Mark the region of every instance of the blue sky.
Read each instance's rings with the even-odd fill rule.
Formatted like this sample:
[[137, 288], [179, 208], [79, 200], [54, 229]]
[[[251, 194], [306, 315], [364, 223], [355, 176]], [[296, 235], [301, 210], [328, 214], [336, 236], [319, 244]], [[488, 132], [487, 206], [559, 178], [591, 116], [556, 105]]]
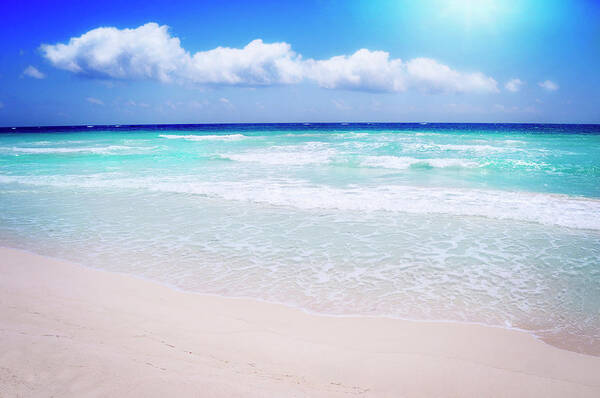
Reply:
[[8, 0], [2, 6], [0, 69], [0, 126], [37, 125], [153, 123], [346, 121], [537, 122], [600, 123], [600, 1], [519, 0], [329, 1], [237, 1], [217, 2], [105, 1], [96, 3], [76, 1], [33, 2]]

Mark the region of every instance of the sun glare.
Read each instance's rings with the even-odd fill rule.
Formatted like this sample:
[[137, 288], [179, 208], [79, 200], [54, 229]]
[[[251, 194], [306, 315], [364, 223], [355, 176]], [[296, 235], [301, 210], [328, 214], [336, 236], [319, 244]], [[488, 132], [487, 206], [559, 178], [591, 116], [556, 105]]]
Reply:
[[454, 20], [464, 25], [465, 28], [469, 29], [479, 25], [488, 25], [494, 23], [497, 19], [501, 11], [497, 0], [447, 0], [444, 7], [441, 8], [443, 17]]

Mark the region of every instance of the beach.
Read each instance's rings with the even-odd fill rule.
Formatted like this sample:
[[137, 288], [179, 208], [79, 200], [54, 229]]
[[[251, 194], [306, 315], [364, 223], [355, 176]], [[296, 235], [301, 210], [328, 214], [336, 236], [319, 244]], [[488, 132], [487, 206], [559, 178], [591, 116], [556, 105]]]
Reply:
[[0, 137], [0, 246], [16, 248], [104, 270], [137, 276], [190, 292], [279, 303], [322, 315], [387, 317], [421, 321], [459, 321], [527, 331], [560, 348], [600, 356], [600, 275], [597, 271], [600, 248], [600, 195], [598, 180], [600, 141], [600, 125], [433, 124], [405, 123], [287, 123], [278, 124], [87, 126], [28, 128], [4, 131]]
[[0, 396], [119, 396], [306, 397], [364, 396], [379, 397], [596, 397], [600, 395], [600, 273], [600, 192], [597, 178], [600, 126], [481, 124], [315, 124], [166, 125], [23, 128], [3, 132], [0, 141], [0, 276], [1, 311]]
[[446, 322], [415, 322], [383, 318], [318, 316], [280, 305], [256, 301], [187, 293], [135, 277], [93, 269], [13, 249], [0, 248], [1, 337], [4, 348], [0, 355], [0, 396], [110, 396], [303, 397], [369, 396], [378, 397], [427, 397], [446, 396], [469, 397], [597, 397], [600, 393], [600, 358], [559, 349], [543, 342], [524, 332], [476, 325]]
[[436, 1], [165, 2], [146, 2], [10, 2], [3, 10], [4, 37], [0, 78], [0, 397], [433, 397], [600, 397], [600, 79], [597, 72], [600, 1]]

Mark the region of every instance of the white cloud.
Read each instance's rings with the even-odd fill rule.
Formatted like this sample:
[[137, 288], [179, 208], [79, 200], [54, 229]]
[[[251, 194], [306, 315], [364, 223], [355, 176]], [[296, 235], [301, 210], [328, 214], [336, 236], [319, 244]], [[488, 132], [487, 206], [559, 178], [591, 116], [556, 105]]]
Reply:
[[45, 78], [45, 74], [38, 70], [38, 69], [31, 65], [30, 65], [23, 71], [23, 75], [37, 79], [43, 79]]
[[547, 80], [543, 82], [539, 82], [538, 85], [548, 91], [555, 91], [559, 89], [559, 85], [554, 82], [549, 80]]
[[45, 57], [56, 67], [86, 76], [121, 79], [152, 79], [164, 82], [190, 82], [205, 85], [259, 86], [298, 83], [304, 80], [313, 81], [323, 88], [387, 92], [396, 92], [413, 89], [429, 92], [498, 92], [496, 80], [479, 73], [465, 73], [456, 71], [432, 59], [418, 58], [405, 62], [399, 59], [392, 59], [387, 52], [362, 49], [351, 55], [342, 55], [323, 60], [304, 59], [292, 50], [290, 45], [284, 42], [266, 43], [259, 39], [252, 41], [243, 48], [218, 47], [214, 49], [191, 54], [181, 47], [179, 39], [170, 35], [167, 26], [154, 23], [148, 23], [135, 29], [99, 28], [91, 30], [79, 37], [71, 38], [68, 44], [42, 45], [41, 49]]
[[229, 99], [222, 97], [224, 98], [219, 98], [219, 102], [223, 104], [225, 106], [229, 108], [234, 108], [235, 106], [231, 103]]
[[296, 83], [302, 79], [302, 65], [301, 58], [292, 51], [290, 45], [286, 43], [276, 43], [266, 44], [261, 40], [257, 38], [241, 49], [222, 47], [207, 51], [195, 53], [180, 75], [196, 83], [211, 84], [240, 85], [264, 85]]
[[378, 51], [370, 51], [366, 49], [360, 49], [350, 56], [335, 56], [326, 60], [308, 60], [305, 64], [305, 74], [316, 82], [322, 87], [327, 88], [358, 89], [376, 91], [402, 91], [405, 87], [403, 76], [403, 65], [401, 60], [390, 60], [388, 52]]
[[285, 43], [266, 44], [259, 40], [252, 41], [242, 49], [219, 47], [210, 51], [198, 52], [193, 55], [183, 49], [178, 38], [170, 36], [167, 25], [160, 26], [155, 23], [148, 23], [135, 29], [100, 28], [94, 29], [79, 37], [71, 38], [68, 44], [42, 45], [41, 49], [44, 55], [54, 66], [79, 74], [94, 77], [105, 77], [121, 79], [154, 79], [164, 82], [176, 80], [185, 80], [203, 84], [246, 85], [264, 85], [296, 82], [301, 76], [299, 58], [291, 50], [289, 44]]
[[86, 100], [88, 102], [97, 105], [104, 105], [103, 101], [99, 99], [92, 97], [87, 97]]
[[367, 49], [362, 49], [349, 56], [336, 56], [326, 60], [315, 61], [311, 60], [306, 61], [306, 78], [315, 80], [321, 87], [377, 91], [400, 92], [411, 88], [427, 92], [497, 92], [497, 81], [480, 73], [462, 73], [454, 70], [447, 66], [429, 58], [418, 58], [405, 62], [400, 59], [392, 59], [386, 51], [371, 51]]
[[407, 62], [407, 70], [411, 84], [422, 90], [437, 92], [498, 92], [497, 83], [493, 78], [486, 76], [479, 72], [473, 73], [464, 73], [458, 72], [443, 64], [428, 58], [417, 58]]
[[511, 92], [516, 92], [520, 91], [522, 85], [526, 83], [521, 80], [517, 78], [513, 78], [506, 83], [505, 86], [506, 89]]
[[67, 44], [42, 45], [41, 49], [44, 55], [55, 67], [79, 74], [94, 77], [104, 77], [128, 79], [156, 79], [162, 81], [170, 81], [173, 73], [181, 69], [185, 60], [190, 56], [181, 48], [179, 39], [170, 37], [167, 26], [160, 26], [155, 23], [149, 23], [134, 29], [119, 29], [111, 27], [104, 27], [93, 29], [79, 37], [71, 38]]

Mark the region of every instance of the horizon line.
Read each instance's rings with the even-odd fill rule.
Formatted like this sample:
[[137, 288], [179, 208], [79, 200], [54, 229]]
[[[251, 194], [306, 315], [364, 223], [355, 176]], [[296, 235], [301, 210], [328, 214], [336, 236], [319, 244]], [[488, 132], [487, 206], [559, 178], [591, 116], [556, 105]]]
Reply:
[[482, 125], [526, 125], [567, 126], [571, 125], [582, 126], [600, 126], [600, 123], [557, 123], [535, 122], [444, 122], [432, 121], [426, 122], [422, 121], [402, 122], [393, 122], [389, 121], [385, 122], [370, 122], [366, 121], [356, 122], [343, 121], [331, 122], [299, 121], [301, 122], [213, 122], [191, 123], [147, 123], [121, 124], [117, 123], [105, 124], [83, 124], [61, 125], [47, 125], [9, 126], [11, 125], [0, 126], [0, 131], [13, 131], [19, 129], [58, 128], [97, 128], [104, 127], [115, 128], [163, 126], [207, 126], [230, 125], [343, 125], [371, 125], [386, 124], [409, 125], [420, 125], [424, 126], [432, 124], [436, 124], [455, 125], [459, 124]]

